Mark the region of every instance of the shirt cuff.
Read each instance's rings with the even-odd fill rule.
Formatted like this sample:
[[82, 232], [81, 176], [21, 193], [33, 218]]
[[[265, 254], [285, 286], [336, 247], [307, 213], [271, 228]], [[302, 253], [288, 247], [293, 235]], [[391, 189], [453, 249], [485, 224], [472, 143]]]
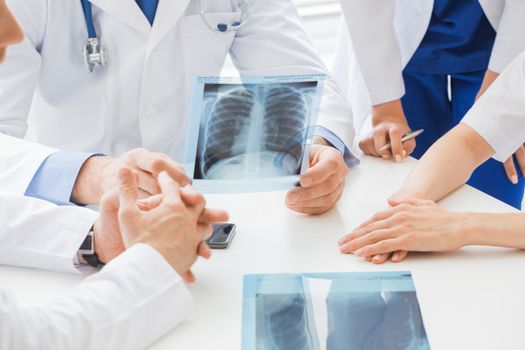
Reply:
[[491, 146], [495, 153], [493, 157], [496, 160], [503, 163], [507, 159], [515, 153], [522, 143], [521, 139], [516, 142], [512, 137], [509, 137], [509, 132], [503, 129], [501, 124], [500, 124], [491, 116], [481, 112], [483, 106], [479, 103], [477, 104], [466, 115], [461, 122], [471, 128], [477, 133]]
[[71, 201], [71, 197], [74, 185], [81, 168], [88, 159], [94, 156], [100, 156], [100, 154], [78, 152], [62, 151], [58, 151], [47, 158], [41, 165], [35, 174], [25, 193], [26, 196], [48, 201], [58, 205], [75, 205]]
[[320, 126], [316, 126], [314, 134], [315, 135], [324, 139], [328, 142], [335, 148], [339, 150], [343, 155], [345, 163], [349, 168], [355, 166], [359, 165], [360, 161], [337, 135], [332, 132], [324, 127]]

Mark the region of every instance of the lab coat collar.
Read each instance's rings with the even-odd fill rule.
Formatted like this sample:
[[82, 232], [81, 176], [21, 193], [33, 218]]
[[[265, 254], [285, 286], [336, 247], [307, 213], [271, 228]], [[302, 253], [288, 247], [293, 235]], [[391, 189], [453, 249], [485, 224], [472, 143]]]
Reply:
[[[149, 22], [137, 4], [134, 0], [89, 0], [93, 5], [131, 27], [143, 33], [148, 34], [151, 32], [151, 27]], [[160, 0], [160, 5], [164, 2], [172, 3], [176, 3], [179, 1], [173, 0], [164, 1]]]
[[190, 0], [159, 0], [159, 2], [149, 42], [147, 52], [148, 54], [154, 50], [156, 46], [160, 43], [165, 36], [176, 24], [185, 11]]

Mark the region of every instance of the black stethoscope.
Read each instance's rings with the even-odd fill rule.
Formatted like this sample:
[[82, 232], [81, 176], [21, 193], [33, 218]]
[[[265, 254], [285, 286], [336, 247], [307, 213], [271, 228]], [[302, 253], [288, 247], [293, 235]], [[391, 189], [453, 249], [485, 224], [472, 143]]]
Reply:
[[[105, 48], [100, 44], [94, 24], [91, 4], [89, 0], [80, 0], [82, 5], [88, 34], [88, 39], [83, 51], [84, 61], [87, 70], [92, 73], [96, 67], [102, 67], [106, 66], [108, 62]], [[205, 24], [213, 31], [219, 33], [225, 33], [239, 30], [247, 23], [250, 15], [249, 8], [249, 0], [241, 0], [240, 6], [241, 14], [240, 20], [236, 21], [231, 24], [224, 23], [220, 23], [215, 26], [210, 23], [206, 10], [205, 0], [199, 0], [200, 11], [200, 15]]]

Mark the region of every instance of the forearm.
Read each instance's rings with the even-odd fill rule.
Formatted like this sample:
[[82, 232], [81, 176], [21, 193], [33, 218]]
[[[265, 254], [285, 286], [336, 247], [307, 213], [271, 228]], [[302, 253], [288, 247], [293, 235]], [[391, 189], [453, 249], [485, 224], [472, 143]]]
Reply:
[[494, 152], [488, 143], [472, 129], [466, 125], [460, 124], [433, 145], [418, 163], [396, 195], [396, 199], [408, 198], [412, 197], [437, 201], [465, 183], [477, 167], [488, 159]]
[[400, 119], [406, 123], [406, 121], [401, 101], [399, 98], [395, 100], [379, 104], [372, 106], [372, 123], [374, 126], [378, 124], [386, 121], [389, 119]]
[[499, 75], [500, 74], [490, 70], [486, 70], [488, 71], [485, 73], [483, 81], [479, 91], [475, 99], [479, 99], [492, 84], [499, 76]]
[[460, 232], [463, 238], [464, 245], [470, 245], [493, 246], [525, 249], [525, 215], [521, 213], [489, 214], [483, 213], [467, 213], [462, 215], [465, 219], [464, 231]]
[[133, 247], [109, 264], [100, 272], [86, 279], [66, 296], [50, 304], [38, 307], [22, 308], [13, 303], [2, 315], [2, 305], [0, 305], [0, 316], [5, 316], [7, 321], [0, 324], [0, 348], [47, 349], [144, 349], [187, 317], [192, 309], [191, 297], [181, 279], [169, 264], [151, 247], [140, 244]]
[[35, 268], [72, 273], [79, 273], [73, 264], [74, 257], [98, 215], [95, 211], [84, 208], [74, 207], [58, 207], [48, 202], [22, 196], [0, 193], [0, 264]]

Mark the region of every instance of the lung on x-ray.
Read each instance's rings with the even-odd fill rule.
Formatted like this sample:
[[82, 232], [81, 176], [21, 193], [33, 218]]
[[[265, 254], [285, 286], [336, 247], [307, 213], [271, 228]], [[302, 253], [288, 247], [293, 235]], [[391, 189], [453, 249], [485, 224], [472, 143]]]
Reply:
[[241, 82], [234, 79], [214, 78], [200, 78], [194, 91], [189, 140], [187, 152], [187, 170], [193, 174], [194, 183], [198, 189], [210, 192], [254, 191], [289, 188], [297, 183], [299, 175], [306, 170], [309, 146], [319, 107], [320, 80], [305, 77], [281, 78], [243, 78]]
[[291, 349], [316, 350], [429, 350], [430, 346], [424, 324], [411, 272], [358, 272], [356, 273], [315, 273], [248, 275], [244, 277], [243, 306], [243, 325], [242, 350], [287, 350]]

